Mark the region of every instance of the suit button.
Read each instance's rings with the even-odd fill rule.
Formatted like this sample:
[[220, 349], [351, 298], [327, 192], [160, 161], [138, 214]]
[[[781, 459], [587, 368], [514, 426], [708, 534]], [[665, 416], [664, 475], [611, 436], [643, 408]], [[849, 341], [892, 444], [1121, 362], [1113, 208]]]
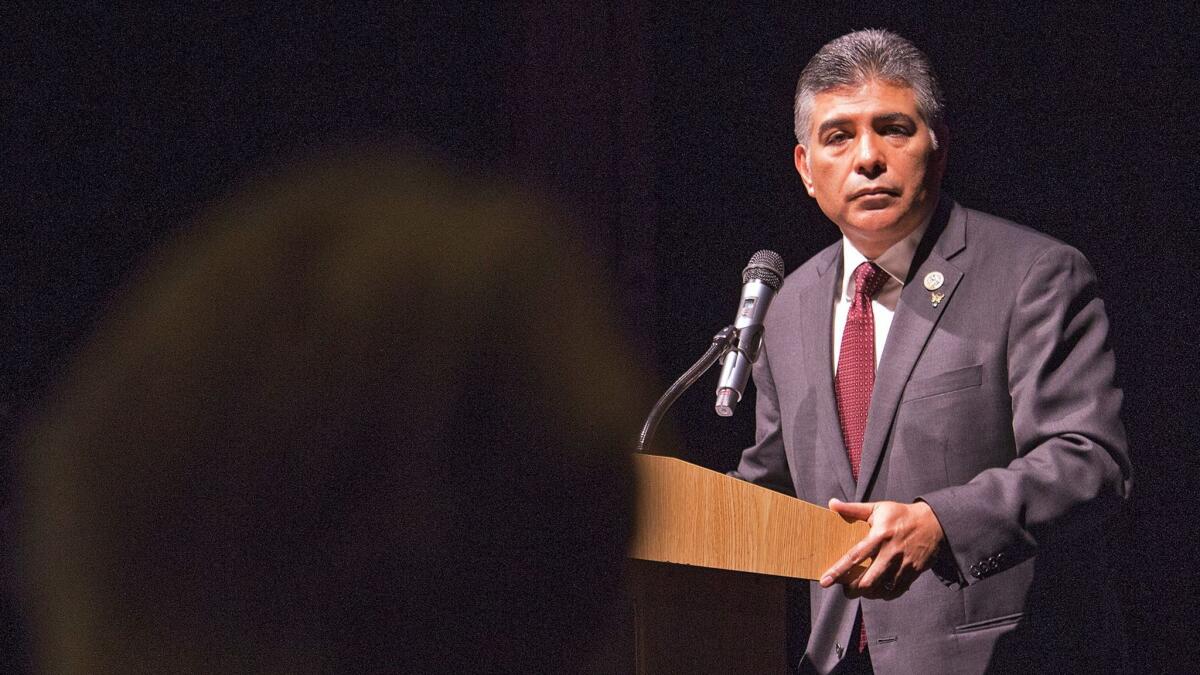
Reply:
[[840, 660], [843, 656], [844, 650], [843, 646], [839, 643], [835, 643], [835, 653]]

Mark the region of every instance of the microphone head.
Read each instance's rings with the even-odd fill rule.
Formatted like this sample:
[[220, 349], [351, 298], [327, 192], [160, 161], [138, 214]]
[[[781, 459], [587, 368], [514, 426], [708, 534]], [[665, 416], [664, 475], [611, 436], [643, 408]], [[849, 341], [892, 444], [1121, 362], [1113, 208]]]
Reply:
[[784, 264], [781, 256], [772, 250], [760, 250], [753, 255], [744, 269], [742, 275], [743, 284], [747, 283], [752, 280], [757, 280], [763, 283], [775, 291], [779, 290], [783, 282], [784, 272]]

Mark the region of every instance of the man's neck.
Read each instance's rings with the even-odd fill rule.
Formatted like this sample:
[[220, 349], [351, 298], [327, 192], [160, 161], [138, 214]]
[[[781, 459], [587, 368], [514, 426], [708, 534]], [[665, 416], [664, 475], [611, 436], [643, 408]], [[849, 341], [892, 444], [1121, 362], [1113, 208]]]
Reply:
[[916, 250], [928, 226], [931, 218], [927, 218], [900, 240], [890, 246], [878, 255], [871, 256], [860, 250], [848, 237], [844, 238], [843, 249], [843, 292], [848, 285], [851, 275], [860, 262], [867, 260], [873, 261], [902, 285], [907, 277]]

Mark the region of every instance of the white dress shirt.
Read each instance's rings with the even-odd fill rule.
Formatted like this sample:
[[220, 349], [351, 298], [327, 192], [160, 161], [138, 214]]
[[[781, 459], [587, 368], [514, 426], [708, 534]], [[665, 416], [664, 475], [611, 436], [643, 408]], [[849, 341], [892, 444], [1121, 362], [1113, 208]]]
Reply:
[[[890, 276], [872, 300], [875, 337], [874, 361], [877, 369], [902, 289], [912, 263], [916, 249], [928, 225], [927, 219], [917, 229], [885, 251], [873, 261]], [[842, 337], [854, 294], [853, 274], [856, 268], [868, 259], [852, 245], [847, 238], [843, 236], [843, 272], [841, 282], [834, 303], [833, 342], [833, 368], [836, 375]]]

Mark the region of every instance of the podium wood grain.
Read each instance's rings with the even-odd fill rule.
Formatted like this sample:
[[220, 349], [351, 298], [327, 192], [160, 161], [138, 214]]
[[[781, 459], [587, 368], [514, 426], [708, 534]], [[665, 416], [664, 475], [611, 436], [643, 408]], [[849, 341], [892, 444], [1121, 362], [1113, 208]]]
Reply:
[[[794, 578], [815, 579], [869, 531], [865, 522], [848, 522], [830, 510], [673, 458], [640, 454], [634, 456], [638, 483], [638, 523], [630, 556], [637, 559]], [[858, 566], [859, 573], [864, 572], [869, 560]]]

